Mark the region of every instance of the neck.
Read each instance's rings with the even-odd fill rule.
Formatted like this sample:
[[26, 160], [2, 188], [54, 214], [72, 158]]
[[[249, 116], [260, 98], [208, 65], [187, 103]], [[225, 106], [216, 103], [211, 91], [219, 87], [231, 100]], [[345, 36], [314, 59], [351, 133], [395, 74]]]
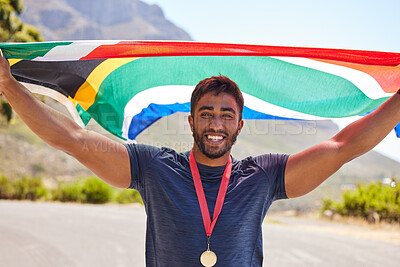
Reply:
[[221, 157], [219, 158], [213, 159], [208, 157], [201, 152], [195, 144], [192, 149], [194, 157], [197, 163], [208, 166], [213, 167], [223, 166], [227, 164], [230, 156], [230, 150]]

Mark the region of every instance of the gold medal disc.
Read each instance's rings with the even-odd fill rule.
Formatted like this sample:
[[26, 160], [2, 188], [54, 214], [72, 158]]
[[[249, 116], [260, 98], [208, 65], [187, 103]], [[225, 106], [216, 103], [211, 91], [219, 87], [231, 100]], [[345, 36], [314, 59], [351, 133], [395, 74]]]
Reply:
[[203, 266], [207, 267], [211, 267], [215, 265], [217, 261], [217, 257], [215, 253], [209, 250], [207, 250], [203, 252], [200, 258], [200, 261]]

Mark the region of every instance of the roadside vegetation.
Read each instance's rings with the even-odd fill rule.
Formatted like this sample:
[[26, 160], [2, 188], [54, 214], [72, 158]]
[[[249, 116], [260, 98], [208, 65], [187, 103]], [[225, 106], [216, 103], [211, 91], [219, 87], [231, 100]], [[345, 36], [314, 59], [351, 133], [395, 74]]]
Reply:
[[341, 201], [334, 201], [328, 198], [324, 199], [321, 211], [324, 214], [328, 216], [333, 216], [337, 214], [341, 216], [356, 217], [362, 218], [371, 223], [377, 223], [381, 221], [392, 223], [400, 223], [400, 185], [393, 179], [385, 184], [377, 182], [366, 184], [360, 184], [354, 191], [348, 190], [343, 192]]
[[112, 202], [121, 204], [136, 203], [142, 203], [140, 195], [136, 190], [128, 189], [117, 189], [110, 186], [96, 177], [92, 176], [80, 179], [72, 183], [59, 183], [56, 189], [45, 188], [41, 178], [33, 177], [25, 177], [12, 181], [4, 175], [0, 175], [0, 199], [21, 200], [31, 200], [70, 202], [101, 204]]

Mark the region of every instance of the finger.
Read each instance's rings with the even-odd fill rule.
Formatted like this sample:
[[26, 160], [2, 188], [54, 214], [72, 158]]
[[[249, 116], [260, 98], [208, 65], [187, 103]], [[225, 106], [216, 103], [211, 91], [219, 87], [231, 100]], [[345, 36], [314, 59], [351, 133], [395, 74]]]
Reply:
[[0, 48], [0, 62], [3, 66], [4, 64], [9, 65], [9, 63], [2, 50]]

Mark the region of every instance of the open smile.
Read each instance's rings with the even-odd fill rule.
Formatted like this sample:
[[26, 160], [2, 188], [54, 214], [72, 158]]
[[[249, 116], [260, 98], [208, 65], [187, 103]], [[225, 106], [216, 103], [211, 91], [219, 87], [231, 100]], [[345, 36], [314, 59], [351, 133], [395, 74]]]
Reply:
[[206, 134], [205, 137], [206, 137], [205, 139], [210, 143], [216, 145], [221, 144], [226, 138], [225, 136], [217, 134]]

